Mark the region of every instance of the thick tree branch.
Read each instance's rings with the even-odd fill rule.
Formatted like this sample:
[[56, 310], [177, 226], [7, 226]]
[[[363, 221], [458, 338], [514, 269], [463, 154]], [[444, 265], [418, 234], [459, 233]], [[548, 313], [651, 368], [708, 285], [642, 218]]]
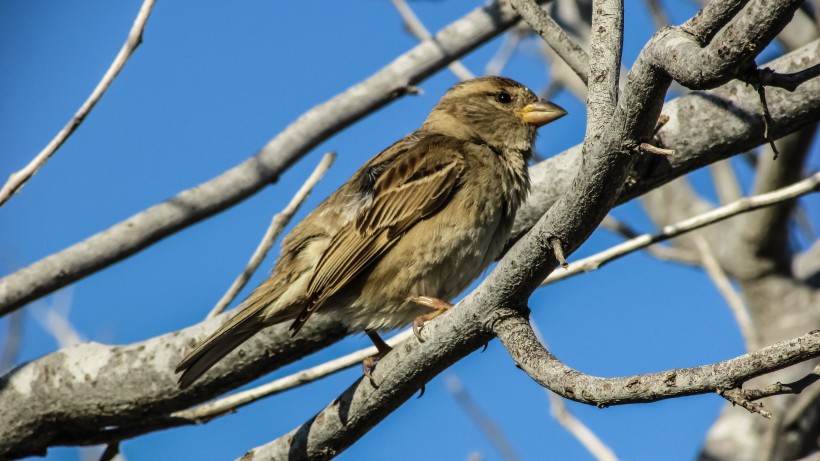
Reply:
[[0, 207], [6, 202], [47, 162], [82, 123], [113, 82], [133, 53], [142, 42], [143, 31], [156, 0], [145, 0], [142, 5], [134, 22], [125, 43], [104, 75], [91, 94], [70, 120], [48, 145], [27, 165], [19, 171], [12, 174], [0, 191]]
[[601, 407], [634, 403], [651, 402], [675, 397], [716, 392], [737, 387], [749, 380], [820, 356], [820, 331], [814, 331], [799, 337], [770, 346], [730, 360], [700, 367], [679, 369], [619, 378], [601, 378], [584, 374], [565, 365], [541, 345], [529, 324], [528, 320], [513, 310], [509, 310], [494, 325], [493, 329], [518, 366], [539, 384], [571, 400]]
[[330, 100], [306, 112], [249, 159], [228, 171], [167, 201], [147, 209], [81, 242], [43, 259], [0, 280], [0, 316], [68, 284], [125, 258], [178, 231], [236, 204], [278, 179], [279, 175], [319, 143], [365, 116], [404, 95], [410, 87], [422, 81], [458, 58], [503, 32], [517, 21], [518, 15], [504, 3], [495, 3], [477, 9], [443, 29], [432, 39], [418, 45], [370, 77]]
[[587, 127], [584, 144], [588, 150], [594, 136], [598, 138], [603, 136], [607, 126], [610, 122], [618, 102], [619, 85], [623, 42], [623, 19], [624, 9], [622, 0], [593, 0], [590, 42], [588, 94], [587, 99]]
[[[674, 148], [677, 153], [673, 156], [644, 156], [635, 160], [629, 179], [621, 192], [620, 204], [681, 176], [677, 172], [682, 168], [688, 172], [758, 146], [764, 143], [757, 93], [745, 83], [734, 81], [712, 91], [690, 93], [664, 105], [663, 112], [670, 120], [655, 133], [655, 143]], [[533, 167], [530, 172], [533, 185], [527, 204], [517, 213], [513, 231], [513, 241], [522, 235], [553, 205], [561, 194], [568, 189], [581, 162], [581, 148], [576, 146]], [[794, 93], [775, 89], [768, 92], [769, 104], [776, 123], [772, 128], [775, 137], [780, 137], [820, 119], [820, 79], [813, 79], [800, 86]], [[807, 62], [820, 61], [820, 41], [815, 41], [766, 65], [785, 72], [804, 67]]]

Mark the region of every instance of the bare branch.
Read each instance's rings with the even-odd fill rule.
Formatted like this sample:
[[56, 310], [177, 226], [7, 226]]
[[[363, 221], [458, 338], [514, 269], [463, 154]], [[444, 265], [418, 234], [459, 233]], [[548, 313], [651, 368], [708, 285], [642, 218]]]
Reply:
[[485, 66], [485, 73], [489, 75], [500, 75], [500, 74], [512, 56], [520, 42], [523, 34], [519, 27], [515, 27], [503, 37], [502, 42], [495, 54], [488, 62]]
[[704, 237], [700, 235], [696, 235], [694, 240], [697, 248], [701, 255], [703, 266], [717, 288], [726, 301], [737, 323], [744, 338], [747, 352], [755, 350], [759, 347], [756, 330], [748, 309], [742, 298], [732, 286], [730, 281], [717, 259], [711, 247]]
[[0, 373], [5, 373], [16, 364], [18, 355], [22, 341], [24, 319], [25, 315], [23, 311], [16, 311], [8, 317], [7, 332], [6, 339], [3, 345], [2, 354], [0, 358]]
[[481, 408], [466, 391], [460, 380], [456, 375], [450, 373], [445, 376], [445, 384], [448, 390], [459, 405], [477, 425], [481, 431], [485, 434], [504, 460], [511, 461], [519, 460], [520, 457], [511, 443], [500, 428]]
[[[611, 449], [607, 446], [581, 421], [569, 412], [563, 398], [548, 389], [544, 389], [550, 403], [552, 416], [571, 434], [599, 461], [617, 461], [617, 458]], [[543, 337], [535, 322], [531, 320], [531, 324], [533, 331], [537, 338], [542, 344], [547, 345]]]
[[[802, 1], [798, 0], [791, 0], [780, 2], [774, 10], [768, 2], [754, 0], [737, 13], [737, 9], [745, 4], [746, 0], [729, 0], [718, 2], [710, 2], [701, 13], [678, 29], [670, 28], [660, 31], [656, 37], [669, 37], [656, 42], [658, 46], [651, 55], [654, 64], [659, 66], [677, 82], [691, 89], [701, 89], [712, 88], [726, 82], [742, 73], [763, 49], [786, 25]], [[708, 27], [700, 33], [700, 27], [705, 25], [706, 21], [696, 23], [695, 19], [707, 17], [711, 11], [717, 20], [710, 25], [722, 25], [729, 21], [732, 26], [719, 29], [711, 40], [705, 39], [715, 31]], [[703, 46], [692, 40], [681, 41], [680, 32], [690, 32], [709, 45]]]
[[789, 91], [795, 91], [798, 86], [813, 78], [820, 76], [820, 62], [803, 70], [792, 73], [779, 73], [767, 67], [756, 69], [747, 73], [739, 75], [739, 79], [753, 85], [775, 87], [783, 88]]
[[540, 286], [544, 286], [554, 283], [559, 280], [583, 273], [598, 269], [610, 262], [651, 245], [721, 221], [737, 215], [780, 203], [804, 195], [820, 190], [820, 173], [816, 173], [812, 176], [792, 185], [767, 194], [749, 197], [671, 225], [664, 226], [661, 232], [654, 234], [645, 234], [634, 238], [596, 254], [575, 262], [565, 271], [553, 272]]
[[722, 205], [741, 199], [744, 195], [739, 183], [738, 179], [730, 160], [727, 160], [710, 165], [710, 171], [721, 206]]
[[551, 407], [551, 413], [556, 420], [569, 432], [599, 461], [617, 461], [617, 458], [610, 448], [603, 443], [586, 425], [569, 412], [563, 400], [563, 398], [552, 392], [545, 389], [550, 401]]
[[611, 121], [618, 102], [619, 85], [623, 42], [623, 0], [592, 0], [593, 9], [590, 42], [588, 90], [587, 105], [587, 130], [585, 136], [585, 149], [590, 149], [589, 142], [594, 137], [602, 137], [603, 131]]
[[589, 57], [584, 49], [579, 45], [533, 0], [511, 0], [511, 4], [522, 17], [569, 66], [581, 79], [586, 85], [588, 81], [589, 68]]
[[[401, 16], [408, 31], [414, 36], [421, 41], [431, 40], [433, 37], [410, 7], [405, 0], [391, 0]], [[447, 67], [456, 77], [462, 80], [472, 79], [476, 76], [470, 71], [458, 60], [453, 60]]]
[[[699, 256], [694, 252], [685, 248], [679, 248], [671, 246], [666, 246], [653, 244], [646, 247], [645, 249], [649, 254], [662, 261], [676, 262], [689, 265], [700, 265], [701, 261]], [[641, 234], [624, 222], [618, 221], [610, 215], [607, 215], [601, 223], [601, 227], [628, 239], [638, 238]]]
[[262, 239], [252, 255], [246, 267], [208, 314], [206, 318], [212, 318], [225, 310], [243, 288], [262, 262], [278, 237], [293, 217], [318, 181], [322, 178], [334, 161], [336, 156], [335, 152], [330, 152], [325, 155], [305, 182], [293, 197], [287, 206], [281, 212], [274, 216]]
[[772, 413], [763, 409], [763, 404], [759, 402], [752, 402], [743, 397], [741, 388], [732, 388], [730, 389], [717, 389], [717, 393], [734, 405], [740, 406], [750, 412], [759, 414], [767, 419], [772, 419]]
[[645, 3], [654, 23], [655, 23], [656, 29], [659, 29], [668, 25], [669, 25], [669, 20], [664, 10], [660, 0], [645, 0]]
[[649, 143], [641, 143], [638, 147], [641, 152], [645, 154], [658, 155], [670, 156], [675, 155], [675, 151], [671, 149], [666, 149], [655, 146]]
[[91, 94], [72, 118], [47, 146], [27, 165], [22, 169], [12, 174], [0, 191], [0, 207], [5, 203], [49, 160], [85, 119], [110, 86], [132, 54], [142, 42], [142, 35], [149, 16], [156, 0], [145, 0], [142, 5], [134, 22], [129, 32], [128, 38], [110, 66]]
[[43, 259], [0, 280], [0, 315], [4, 315], [35, 299], [125, 258], [178, 231], [228, 208], [277, 180], [279, 175], [305, 154], [329, 137], [408, 92], [409, 88], [425, 79], [451, 62], [491, 39], [513, 25], [519, 16], [502, 2], [478, 8], [440, 31], [433, 40], [425, 41], [401, 56], [370, 77], [328, 101], [306, 112], [246, 161], [222, 174], [167, 201], [151, 207], [81, 242]]
[[616, 378], [603, 378], [586, 375], [563, 364], [540, 344], [526, 318], [509, 308], [504, 316], [500, 315], [493, 327], [502, 343], [521, 369], [539, 384], [571, 400], [600, 407], [633, 403], [650, 402], [681, 396], [710, 393], [723, 389], [732, 388], [749, 380], [820, 356], [820, 331], [816, 331], [725, 361], [699, 367], [669, 370], [663, 372]]

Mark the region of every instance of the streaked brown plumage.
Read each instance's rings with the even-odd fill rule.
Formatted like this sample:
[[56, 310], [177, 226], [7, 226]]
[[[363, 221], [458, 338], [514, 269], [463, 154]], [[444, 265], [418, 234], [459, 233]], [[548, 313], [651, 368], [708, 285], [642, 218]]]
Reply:
[[295, 335], [313, 313], [325, 306], [334, 306], [336, 315], [353, 330], [372, 332], [402, 327], [431, 310], [419, 297], [448, 301], [464, 289], [499, 255], [508, 237], [516, 211], [530, 189], [527, 167], [537, 128], [566, 114], [561, 108], [536, 97], [529, 89], [508, 78], [485, 77], [456, 84], [436, 105], [420, 129], [398, 141], [365, 164], [350, 179], [297, 225], [283, 241], [281, 254], [270, 277], [252, 292], [238, 313], [182, 360], [175, 371], [183, 372], [178, 384], [184, 389], [227, 354], [264, 327], [292, 320], [291, 329]]

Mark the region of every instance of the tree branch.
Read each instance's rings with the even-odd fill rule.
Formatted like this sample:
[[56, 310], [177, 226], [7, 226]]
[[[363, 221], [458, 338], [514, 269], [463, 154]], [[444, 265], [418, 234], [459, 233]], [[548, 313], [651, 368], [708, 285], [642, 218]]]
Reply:
[[149, 16], [156, 0], [145, 0], [141, 7], [124, 44], [108, 69], [89, 97], [71, 119], [47, 146], [27, 165], [22, 169], [12, 174], [0, 191], [0, 206], [7, 202], [56, 152], [82, 123], [113, 82], [132, 54], [142, 42], [142, 35]]
[[[393, 4], [399, 13], [403, 20], [406, 28], [412, 35], [422, 42], [433, 39], [431, 34], [406, 2], [405, 0], [391, 0]], [[458, 60], [454, 60], [446, 66], [455, 76], [461, 80], [471, 79], [476, 76], [470, 71]]]
[[582, 80], [587, 85], [590, 65], [587, 53], [577, 42], [564, 32], [560, 25], [556, 22], [534, 0], [510, 0], [511, 5], [521, 16], [544, 40]]
[[676, 397], [717, 392], [722, 389], [731, 389], [749, 380], [820, 356], [820, 331], [813, 331], [802, 336], [767, 347], [733, 359], [699, 367], [678, 369], [661, 372], [617, 378], [601, 378], [584, 374], [565, 365], [542, 346], [525, 318], [515, 311], [508, 309], [505, 315], [500, 315], [493, 329], [518, 366], [539, 384], [568, 399], [602, 408], [614, 405], [651, 402]]
[[599, 269], [608, 263], [649, 246], [725, 220], [737, 215], [770, 206], [808, 194], [820, 191], [820, 173], [815, 173], [813, 176], [785, 188], [766, 194], [745, 198], [674, 224], [664, 226], [661, 232], [653, 234], [643, 234], [603, 251], [572, 263], [567, 270], [552, 273], [540, 286], [545, 286], [566, 278]]

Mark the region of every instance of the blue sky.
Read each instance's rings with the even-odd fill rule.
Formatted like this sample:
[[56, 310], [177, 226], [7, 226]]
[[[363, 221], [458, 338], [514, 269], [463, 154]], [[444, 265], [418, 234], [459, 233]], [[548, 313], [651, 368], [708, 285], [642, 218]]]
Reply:
[[[89, 118], [55, 156], [0, 212], [0, 273], [9, 274], [220, 173], [246, 159], [302, 113], [363, 79], [418, 43], [402, 29], [401, 20], [388, 0], [349, 2], [178, 1], [157, 3], [140, 47]], [[86, 339], [110, 343], [132, 343], [201, 321], [244, 265], [273, 215], [283, 207], [326, 151], [337, 150], [339, 159], [296, 217], [298, 221], [366, 160], [418, 126], [455, 77], [445, 70], [420, 85], [425, 94], [401, 99], [323, 143], [274, 184], [244, 202], [27, 308], [21, 360], [30, 360], [58, 349], [56, 343], [34, 318], [55, 303], [66, 304], [72, 324]], [[618, 376], [708, 363], [743, 354], [743, 342], [723, 300], [701, 270], [662, 264], [641, 253], [606, 268], [538, 291], [531, 299], [532, 314], [557, 357], [591, 375]], [[0, 177], [7, 178], [45, 146], [89, 95], [121, 46], [140, 6], [139, 2], [34, 2], [0, 2]], [[203, 426], [160, 432], [124, 442], [122, 450], [127, 459], [232, 459], [304, 422], [359, 377], [357, 368], [252, 405]], [[590, 459], [582, 447], [551, 419], [545, 392], [518, 369], [496, 340], [485, 352], [472, 354], [446, 372], [459, 376], [469, 393], [498, 424], [524, 459]], [[442, 376], [429, 383], [424, 398], [409, 401], [342, 455], [339, 459], [465, 459], [475, 451], [491, 461], [500, 456], [446, 390]], [[691, 460], [723, 403], [718, 396], [698, 396], [646, 405], [600, 409], [569, 403], [570, 408], [625, 460]], [[542, 155], [553, 155], [582, 141], [585, 116], [583, 105], [564, 92], [555, 98], [571, 115], [543, 129], [537, 148]], [[504, 73], [539, 91], [550, 82], [532, 41], [520, 48]], [[413, 7], [430, 30], [437, 30], [479, 5], [478, 1], [413, 1]], [[630, 64], [654, 29], [641, 1], [627, 0], [625, 63]], [[353, 337], [259, 381], [279, 377], [368, 345], [367, 338]], [[646, 232], [653, 227], [635, 203], [617, 208], [613, 214]], [[499, 44], [497, 39], [465, 58], [464, 63], [479, 75]], [[618, 238], [600, 231], [573, 257], [578, 258], [619, 242]], [[694, 5], [680, 0], [666, 3], [676, 24], [695, 12]], [[77, 460], [80, 456], [75, 448], [50, 449], [48, 460]], [[276, 248], [249, 285], [259, 284], [275, 259]], [[700, 172], [695, 181], [706, 184], [706, 175]], [[811, 164], [818, 166], [817, 148]]]

